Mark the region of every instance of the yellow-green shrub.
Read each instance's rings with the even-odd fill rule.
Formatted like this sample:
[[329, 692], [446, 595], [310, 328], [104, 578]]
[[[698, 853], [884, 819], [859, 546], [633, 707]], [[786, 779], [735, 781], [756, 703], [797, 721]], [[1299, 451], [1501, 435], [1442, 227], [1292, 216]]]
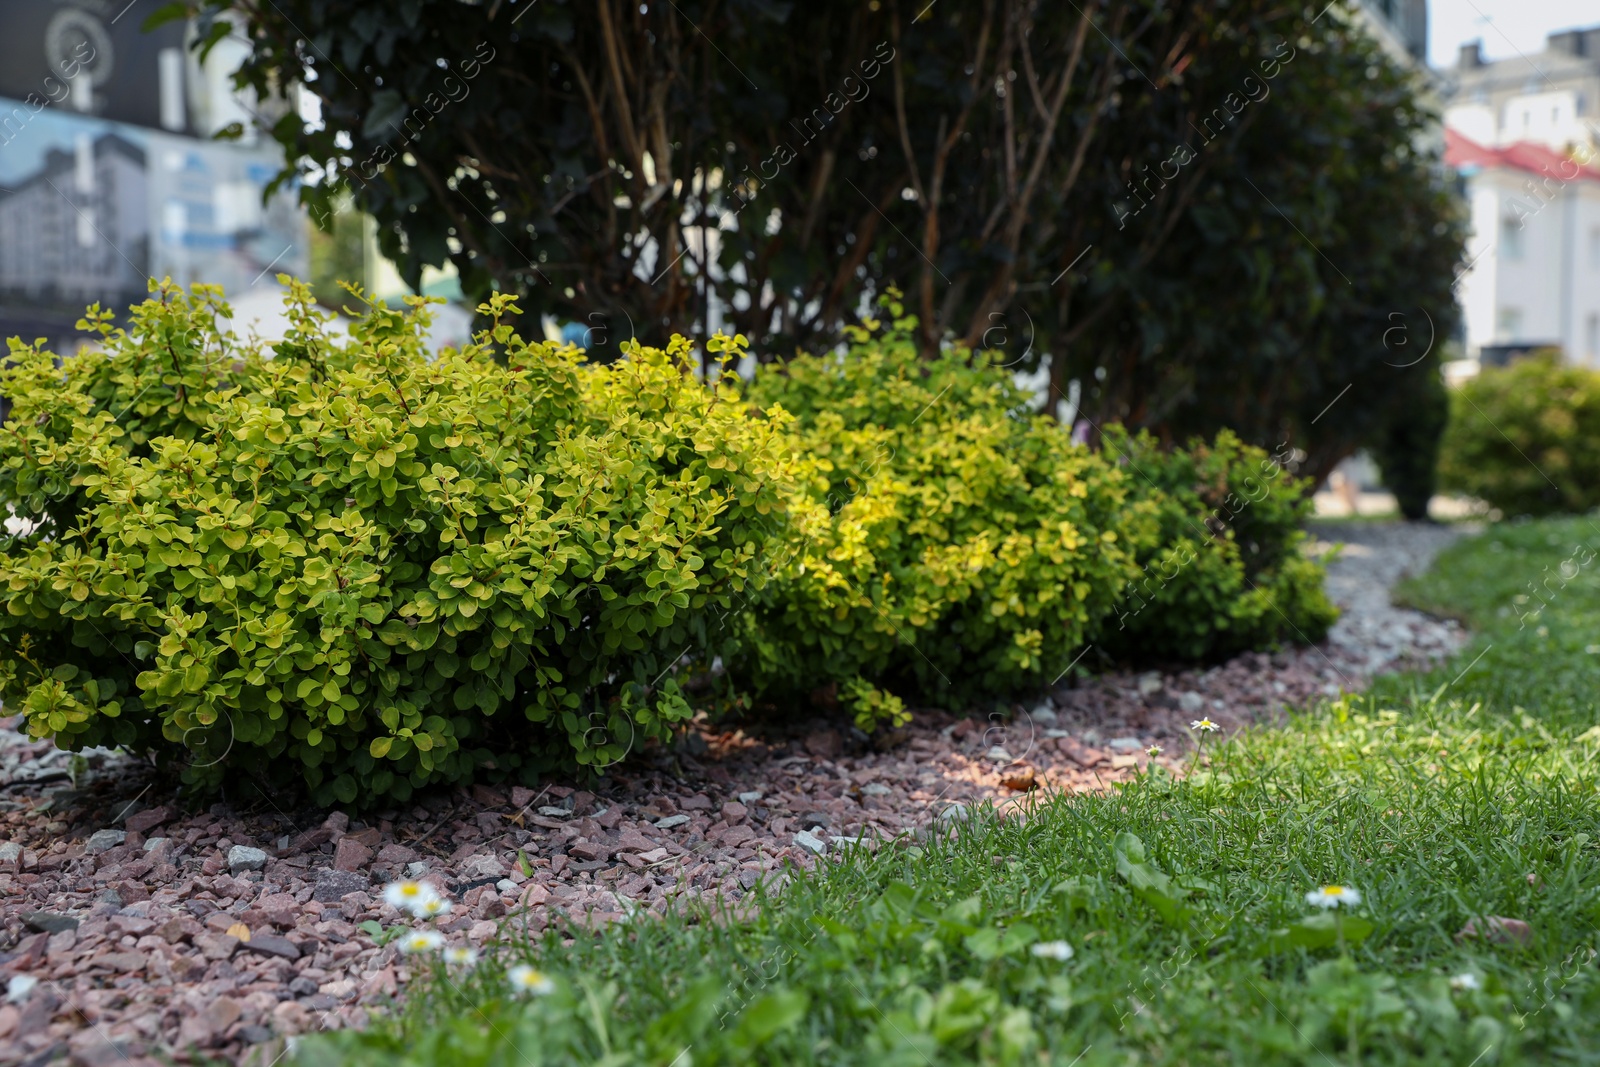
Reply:
[[833, 681], [862, 719], [896, 716], [900, 701], [876, 694], [876, 688], [957, 705], [1052, 682], [1083, 649], [1084, 639], [1113, 608], [1117, 592], [1136, 571], [1120, 527], [1128, 491], [1126, 474], [1070, 439], [1053, 420], [1029, 416], [1009, 377], [954, 352], [919, 360], [904, 322], [884, 334], [858, 328], [844, 357], [803, 357], [761, 371], [751, 391], [761, 405], [779, 404], [796, 418], [805, 458], [805, 498], [792, 509], [802, 545], [758, 598], [747, 647], [734, 673], [764, 693], [804, 692]]
[[27, 528], [0, 551], [0, 695], [37, 736], [54, 735], [62, 746], [114, 744], [176, 760], [202, 785], [237, 770], [274, 783], [301, 777], [319, 800], [406, 796], [424, 782], [463, 780], [488, 763], [500, 772], [562, 764], [605, 765], [689, 715], [670, 668], [686, 654], [709, 659], [734, 635], [714, 619], [744, 595], [787, 532], [783, 511], [788, 463], [782, 418], [751, 419], [730, 377], [709, 389], [685, 372], [689, 343], [676, 337], [665, 351], [632, 345], [618, 364], [586, 365], [572, 346], [526, 343], [498, 319], [513, 308], [505, 296], [482, 308], [497, 324], [470, 344], [429, 361], [420, 341], [428, 311], [373, 308], [342, 339], [331, 334], [301, 285], [287, 299], [293, 329], [269, 354], [224, 333], [220, 291], [156, 285], [124, 332], [96, 307], [82, 324], [98, 344], [66, 360], [13, 340], [0, 388], [14, 405], [0, 435], [0, 499]]
[[751, 390], [755, 399], [794, 415], [804, 457], [802, 499], [791, 510], [802, 541], [759, 596], [734, 675], [759, 691], [779, 698], [832, 683], [863, 725], [900, 715], [904, 696], [960, 707], [1048, 687], [1083, 656], [1088, 664], [1213, 658], [1246, 648], [1320, 637], [1335, 614], [1321, 589], [1322, 568], [1301, 554], [1302, 490], [1259, 449], [1243, 446], [1231, 433], [1169, 453], [1111, 427], [1100, 451], [1072, 443], [1066, 427], [1029, 411], [1009, 374], [962, 350], [921, 359], [902, 319], [886, 331], [858, 328], [846, 354], [800, 358], [763, 369]]
[[1107, 426], [1102, 436], [1101, 450], [1129, 473], [1130, 498], [1147, 506], [1127, 509], [1124, 534], [1135, 555], [1140, 573], [1123, 588], [1115, 610], [1099, 629], [1095, 646], [1119, 661], [1205, 661], [1283, 642], [1320, 640], [1338, 613], [1325, 594], [1323, 566], [1304, 555], [1301, 525], [1313, 507], [1306, 483], [1289, 475], [1281, 462], [1288, 459], [1245, 444], [1229, 431], [1221, 431], [1212, 443], [1196, 439], [1185, 448], [1163, 450], [1147, 432], [1132, 436], [1119, 426]]

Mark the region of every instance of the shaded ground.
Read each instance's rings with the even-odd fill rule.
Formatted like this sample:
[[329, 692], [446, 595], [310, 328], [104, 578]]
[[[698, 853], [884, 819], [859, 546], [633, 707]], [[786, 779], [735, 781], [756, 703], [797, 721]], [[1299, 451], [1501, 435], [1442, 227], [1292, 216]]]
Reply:
[[1364, 686], [1373, 673], [1423, 665], [1453, 652], [1464, 638], [1459, 626], [1389, 605], [1388, 590], [1403, 573], [1421, 571], [1454, 530], [1365, 523], [1318, 527], [1319, 536], [1348, 542], [1329, 572], [1329, 592], [1347, 612], [1323, 646], [1243, 656], [1212, 670], [1105, 675], [1080, 688], [1064, 688], [1006, 722], [924, 713], [881, 748], [817, 722], [764, 733], [698, 731], [677, 748], [617, 768], [601, 787], [461, 791], [381, 814], [370, 827], [339, 813], [214, 807], [194, 814], [155, 794], [141, 765], [108, 753], [91, 754], [73, 787], [71, 756], [7, 730], [0, 734], [0, 982], [23, 975], [11, 1003], [0, 1005], [0, 1062], [44, 1062], [69, 1053], [76, 1062], [130, 1064], [157, 1050], [192, 1060], [197, 1050], [233, 1058], [277, 1035], [361, 1024], [366, 1009], [403, 988], [407, 974], [393, 947], [378, 947], [356, 924], [396, 918], [380, 897], [383, 882], [406, 874], [436, 880], [457, 905], [441, 928], [480, 942], [493, 936], [507, 912], [520, 912], [539, 931], [559, 912], [599, 924], [639, 907], [666, 910], [675, 899], [715, 896], [734, 905], [760, 881], [782, 882], [786, 865], [806, 867], [842, 844], [920, 830], [952, 804], [1004, 803], [1033, 788], [1085, 792], [1131, 776], [1157, 744], [1167, 765], [1183, 764], [1190, 719], [1208, 716], [1228, 728], [1274, 718], [1285, 705]]

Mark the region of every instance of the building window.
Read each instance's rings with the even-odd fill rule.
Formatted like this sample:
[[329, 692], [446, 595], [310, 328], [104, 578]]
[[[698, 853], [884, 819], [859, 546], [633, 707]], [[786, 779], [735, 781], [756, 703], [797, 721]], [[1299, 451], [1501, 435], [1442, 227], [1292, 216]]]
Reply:
[[1525, 236], [1524, 224], [1520, 218], [1509, 216], [1502, 218], [1500, 240], [1500, 254], [1503, 259], [1509, 261], [1520, 261], [1524, 258], [1525, 246], [1524, 234]]
[[1521, 337], [1523, 316], [1521, 309], [1512, 307], [1503, 307], [1498, 311], [1497, 320], [1497, 334], [1499, 339], [1503, 341], [1516, 341]]
[[1588, 362], [1592, 365], [1600, 360], [1600, 314], [1591, 313], [1586, 317], [1585, 338], [1585, 351]]

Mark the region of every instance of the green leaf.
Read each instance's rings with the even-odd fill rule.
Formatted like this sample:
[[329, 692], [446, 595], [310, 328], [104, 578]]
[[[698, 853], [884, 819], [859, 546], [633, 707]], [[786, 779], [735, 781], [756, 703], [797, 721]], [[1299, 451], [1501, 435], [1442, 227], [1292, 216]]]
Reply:
[[1369, 920], [1357, 916], [1341, 915], [1333, 911], [1326, 911], [1272, 932], [1264, 948], [1265, 954], [1274, 954], [1294, 948], [1317, 950], [1336, 946], [1339, 940], [1340, 923], [1342, 922], [1344, 942], [1348, 945], [1358, 944], [1372, 934], [1375, 928]]
[[755, 1001], [742, 1014], [733, 1038], [735, 1044], [748, 1050], [759, 1047], [781, 1032], [792, 1028], [804, 1018], [809, 1006], [809, 997], [805, 992], [781, 987]]

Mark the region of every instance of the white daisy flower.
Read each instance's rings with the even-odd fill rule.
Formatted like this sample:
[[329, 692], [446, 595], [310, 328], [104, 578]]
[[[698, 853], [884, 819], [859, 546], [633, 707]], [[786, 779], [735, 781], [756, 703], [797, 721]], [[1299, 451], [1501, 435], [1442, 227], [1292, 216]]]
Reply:
[[470, 947], [459, 946], [446, 949], [443, 954], [444, 961], [450, 964], [466, 967], [471, 967], [475, 965], [479, 958], [477, 950]]
[[1450, 980], [1450, 985], [1453, 990], [1460, 991], [1476, 991], [1482, 988], [1481, 981], [1478, 976], [1469, 972], [1453, 976]]
[[1203, 733], [1212, 733], [1220, 730], [1220, 726], [1207, 717], [1191, 721], [1191, 729]]
[[1361, 893], [1353, 887], [1334, 885], [1326, 885], [1307, 893], [1306, 900], [1309, 905], [1325, 908], [1335, 908], [1343, 905], [1352, 907], [1361, 903]]
[[416, 954], [433, 951], [441, 947], [445, 941], [444, 935], [432, 930], [418, 930], [403, 936], [398, 942], [399, 951], [406, 954]]
[[1063, 940], [1034, 943], [1030, 948], [1030, 952], [1034, 957], [1064, 962], [1073, 958], [1074, 954], [1074, 949], [1069, 943]]
[[1160, 745], [1152, 745], [1146, 749], [1146, 754], [1152, 758], [1158, 757], [1163, 751]]
[[412, 907], [412, 913], [419, 918], [432, 919], [441, 917], [449, 912], [453, 906], [450, 902], [436, 896], [430, 899], [425, 900]]
[[414, 913], [419, 906], [425, 902], [438, 899], [439, 894], [430, 884], [417, 881], [401, 881], [388, 884], [383, 891], [383, 897], [386, 903], [398, 909]]
[[554, 992], [554, 983], [546, 974], [526, 964], [519, 964], [509, 969], [507, 975], [514, 991], [535, 996], [543, 996]]

